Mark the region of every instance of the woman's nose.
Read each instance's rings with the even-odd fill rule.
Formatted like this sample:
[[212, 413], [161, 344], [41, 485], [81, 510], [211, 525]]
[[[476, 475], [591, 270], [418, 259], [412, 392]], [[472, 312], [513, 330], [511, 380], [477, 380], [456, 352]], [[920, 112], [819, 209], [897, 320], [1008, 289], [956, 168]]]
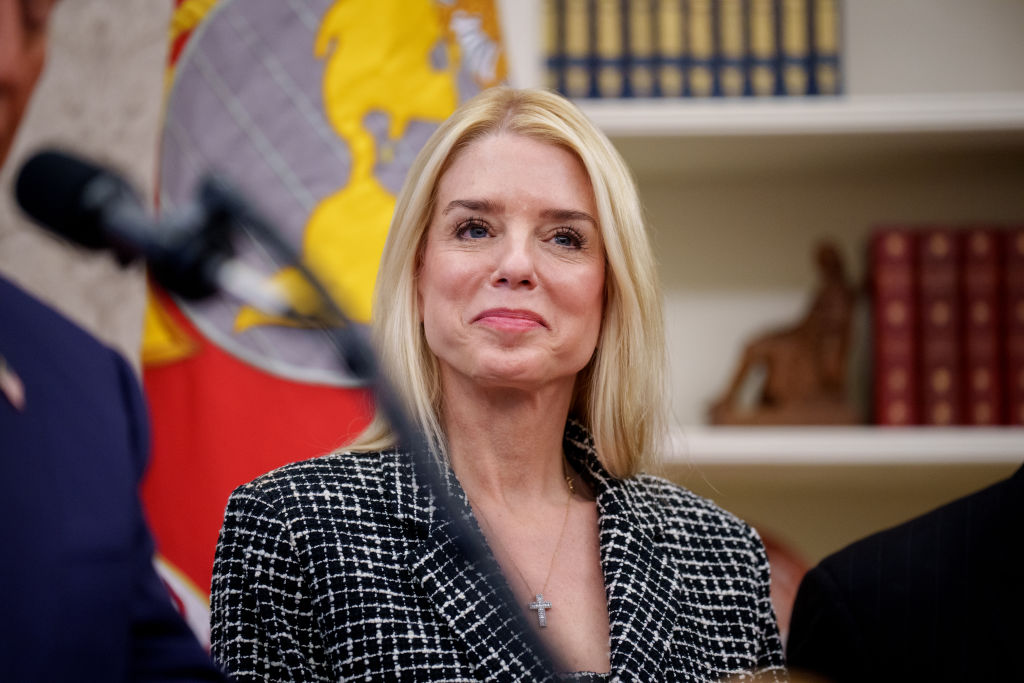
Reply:
[[510, 235], [498, 245], [498, 257], [492, 281], [495, 286], [526, 287], [532, 287], [536, 284], [535, 257], [532, 246], [528, 240]]

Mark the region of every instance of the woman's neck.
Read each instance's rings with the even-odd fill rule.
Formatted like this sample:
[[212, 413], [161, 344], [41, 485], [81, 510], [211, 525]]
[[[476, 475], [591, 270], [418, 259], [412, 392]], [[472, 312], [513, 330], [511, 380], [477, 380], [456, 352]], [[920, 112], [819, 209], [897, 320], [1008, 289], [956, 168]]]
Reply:
[[571, 398], [571, 387], [550, 387], [528, 392], [502, 389], [458, 388], [446, 386], [443, 417], [452, 467], [467, 492], [476, 503], [487, 501], [519, 506], [549, 499], [564, 501], [565, 489], [562, 441]]

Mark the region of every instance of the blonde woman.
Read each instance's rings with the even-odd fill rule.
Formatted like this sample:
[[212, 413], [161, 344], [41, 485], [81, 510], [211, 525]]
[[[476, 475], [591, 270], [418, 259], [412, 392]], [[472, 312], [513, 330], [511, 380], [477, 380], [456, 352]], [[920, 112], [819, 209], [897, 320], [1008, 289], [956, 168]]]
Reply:
[[[436, 131], [416, 159], [399, 198], [379, 271], [373, 327], [382, 360], [429, 440], [460, 513], [479, 526], [490, 552], [484, 563], [472, 564], [460, 555], [433, 498], [381, 419], [346, 451], [286, 466], [237, 489], [229, 502], [217, 554], [212, 593], [214, 654], [238, 680], [338, 680], [350, 678], [430, 680], [541, 680], [552, 676], [574, 680], [713, 680], [760, 671], [783, 678], [781, 648], [769, 597], [767, 560], [757, 534], [731, 515], [668, 481], [640, 473], [655, 459], [664, 440], [664, 347], [660, 290], [633, 180], [613, 146], [569, 101], [548, 92], [495, 88], [468, 101]], [[524, 628], [532, 628], [554, 660], [525, 646]], [[516, 598], [512, 614], [503, 608], [495, 580]]]

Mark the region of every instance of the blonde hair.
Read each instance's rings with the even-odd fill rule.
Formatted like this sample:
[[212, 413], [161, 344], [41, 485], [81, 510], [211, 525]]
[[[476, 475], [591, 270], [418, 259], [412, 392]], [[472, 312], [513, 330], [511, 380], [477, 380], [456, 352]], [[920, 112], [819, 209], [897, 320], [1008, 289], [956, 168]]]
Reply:
[[[598, 346], [589, 364], [579, 373], [570, 411], [593, 435], [599, 460], [610, 474], [623, 479], [651, 465], [664, 443], [667, 405], [664, 397], [665, 351], [660, 285], [632, 174], [607, 138], [569, 100], [548, 91], [497, 87], [486, 90], [462, 105], [437, 129], [414, 160], [400, 194], [381, 259], [373, 307], [373, 334], [386, 373], [405, 399], [412, 418], [425, 433], [432, 450], [443, 457], [447, 444], [439, 415], [442, 401], [438, 364], [426, 342], [419, 320], [417, 301], [417, 274], [423, 241], [433, 213], [438, 181], [460, 152], [483, 137], [505, 133], [524, 136], [567, 149], [580, 159], [592, 183], [606, 259], [605, 306]], [[348, 450], [375, 450], [394, 445], [394, 436], [379, 413]]]

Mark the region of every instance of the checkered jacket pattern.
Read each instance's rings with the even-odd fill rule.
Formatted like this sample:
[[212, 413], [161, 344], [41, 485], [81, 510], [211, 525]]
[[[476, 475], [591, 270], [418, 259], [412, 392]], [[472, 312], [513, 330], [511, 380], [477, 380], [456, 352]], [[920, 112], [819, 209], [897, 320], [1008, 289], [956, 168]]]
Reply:
[[[551, 678], [546, 658], [531, 651], [522, 634], [523, 616], [503, 607], [501, 596], [508, 592], [493, 557], [477, 565], [464, 560], [450, 531], [450, 522], [438, 513], [429, 488], [415, 475], [409, 458], [400, 452], [329, 455], [284, 466], [238, 488], [229, 500], [216, 555], [212, 587], [212, 654], [239, 681], [429, 680], [434, 681], [501, 680], [539, 681]], [[711, 503], [661, 478], [645, 475], [624, 480], [612, 479], [598, 463], [589, 433], [572, 422], [566, 428], [565, 453], [578, 472], [590, 480], [597, 498], [601, 555], [611, 628], [611, 681], [713, 681], [725, 679], [785, 680], [781, 646], [769, 597], [769, 567], [761, 541], [751, 528]], [[460, 514], [473, 515], [458, 483], [449, 470], [446, 475]]]

